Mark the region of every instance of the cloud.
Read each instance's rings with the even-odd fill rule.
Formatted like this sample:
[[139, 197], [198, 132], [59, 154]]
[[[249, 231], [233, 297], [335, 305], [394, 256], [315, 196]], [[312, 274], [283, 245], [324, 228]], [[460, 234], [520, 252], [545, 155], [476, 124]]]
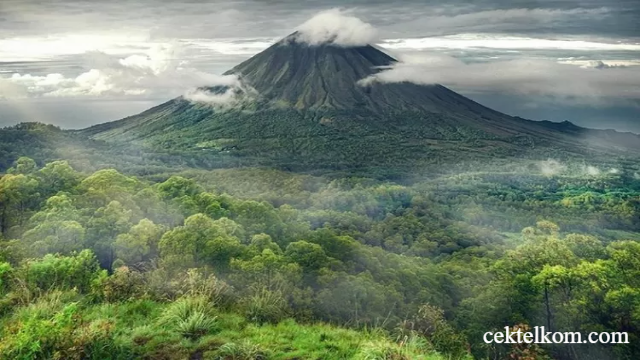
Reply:
[[355, 17], [349, 16], [339, 9], [332, 9], [318, 14], [297, 28], [297, 40], [313, 45], [328, 43], [341, 46], [361, 46], [375, 43], [378, 39], [378, 32], [373, 26]]
[[195, 48], [213, 52], [225, 55], [254, 55], [259, 52], [264, 50], [279, 40], [281, 38], [270, 37], [272, 38], [258, 38], [244, 39], [211, 39], [213, 40], [205, 39], [186, 40], [185, 43]]
[[257, 95], [257, 93], [242, 90], [232, 87], [216, 91], [202, 88], [189, 90], [183, 96], [183, 98], [193, 103], [205, 104], [220, 109], [226, 109], [236, 107], [249, 102], [255, 99]]
[[585, 165], [583, 168], [583, 173], [584, 173], [590, 176], [597, 176], [601, 174], [601, 170], [598, 168], [594, 166], [589, 165]]
[[74, 34], [50, 34], [46, 36], [35, 36], [9, 37], [0, 39], [0, 57], [5, 61], [21, 62], [54, 60], [62, 56], [83, 54], [89, 52], [99, 51], [116, 55], [124, 55], [137, 52], [142, 48], [158, 46], [163, 43], [153, 41], [143, 30], [132, 33], [112, 30], [100, 33], [90, 32]]
[[549, 8], [523, 8], [501, 9], [490, 9], [475, 11], [475, 6], [453, 8], [454, 13], [444, 14], [437, 14], [437, 9], [428, 9], [431, 13], [421, 13], [419, 8], [414, 9], [419, 16], [416, 19], [397, 24], [396, 27], [407, 28], [418, 28], [424, 31], [428, 31], [433, 34], [441, 34], [489, 30], [493, 32], [502, 31], [515, 32], [548, 26], [565, 25], [570, 22], [583, 21], [589, 21], [595, 19], [601, 20], [611, 14], [610, 9], [605, 7], [597, 8], [575, 8], [571, 9]]
[[92, 68], [72, 78], [58, 73], [52, 73], [44, 75], [20, 74], [16, 73], [0, 79], [0, 98], [49, 97], [107, 96], [124, 96], [169, 97], [176, 96], [190, 88], [231, 81], [220, 76], [200, 71], [190, 66], [188, 61], [183, 60], [182, 49], [178, 44], [169, 43], [153, 46], [145, 52], [122, 57], [113, 56], [100, 52], [88, 52], [83, 55], [84, 62]]
[[[43, 76], [37, 76], [29, 74], [13, 74], [11, 77], [2, 79], [2, 82], [8, 84], [8, 86], [0, 87], [0, 97], [11, 99], [29, 97], [35, 94], [41, 95], [42, 94], [52, 93], [58, 90], [75, 86], [76, 84], [74, 79], [65, 78], [62, 74], [57, 73], [54, 73]], [[86, 79], [88, 74], [80, 79]], [[81, 84], [76, 85], [81, 86]]]
[[576, 51], [640, 51], [640, 44], [609, 39], [592, 40], [578, 39], [566, 39], [541, 38], [485, 33], [463, 33], [452, 35], [427, 37], [423, 38], [393, 39], [384, 40], [381, 45], [388, 49], [405, 50], [450, 49], [487, 49], [510, 50], [553, 50]]
[[204, 103], [212, 105], [224, 105], [235, 104], [238, 100], [235, 89], [231, 88], [227, 88], [224, 92], [218, 93], [213, 92], [201, 89], [193, 89], [186, 92], [184, 96], [185, 99], [196, 103]]
[[640, 66], [640, 60], [586, 60], [571, 58], [562, 58], [557, 62], [564, 64], [578, 65], [583, 68], [595, 68], [599, 69], [618, 68], [624, 68], [634, 66]]
[[486, 62], [467, 63], [454, 57], [437, 53], [424, 53], [400, 56], [400, 62], [391, 67], [360, 81], [361, 85], [366, 86], [376, 82], [385, 83], [409, 82], [423, 85], [442, 84], [468, 94], [494, 93], [543, 96], [556, 101], [580, 104], [636, 103], [640, 97], [640, 72], [637, 67], [592, 67], [586, 68], [544, 59], [527, 59], [501, 60]]
[[604, 62], [600, 60], [596, 61], [591, 61], [588, 65], [584, 65], [581, 67], [586, 68], [604, 69], [617, 68], [621, 68], [628, 67], [625, 65], [609, 64]]
[[0, 100], [7, 99], [24, 99], [29, 97], [28, 91], [25, 87], [15, 83], [8, 79], [4, 78], [0, 78]]
[[[574, 164], [570, 166], [553, 159], [549, 159], [545, 161], [539, 161], [537, 165], [543, 175], [550, 177], [563, 174], [571, 175], [575, 174], [579, 174], [583, 176], [591, 176], [593, 177], [601, 175], [603, 173], [601, 169], [593, 165], [581, 164], [583, 165]], [[616, 168], [612, 168], [606, 173], [613, 174], [618, 174], [621, 172]]]
[[568, 167], [556, 160], [552, 159], [547, 160], [538, 162], [537, 164], [542, 174], [549, 177], [557, 175], [563, 173]]
[[216, 107], [231, 107], [253, 99], [258, 95], [256, 90], [242, 83], [239, 77], [235, 75], [230, 75], [226, 76], [220, 76], [210, 81], [207, 88], [189, 89], [183, 96], [187, 100], [196, 103], [204, 103]]

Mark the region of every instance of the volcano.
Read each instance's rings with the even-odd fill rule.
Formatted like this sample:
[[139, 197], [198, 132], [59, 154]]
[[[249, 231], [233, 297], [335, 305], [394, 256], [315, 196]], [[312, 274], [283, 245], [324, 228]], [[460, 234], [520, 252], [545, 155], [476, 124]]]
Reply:
[[240, 165], [273, 165], [293, 169], [349, 169], [367, 167], [390, 168], [412, 168], [428, 164], [441, 164], [467, 159], [522, 157], [544, 158], [551, 155], [568, 154], [584, 157], [595, 151], [627, 151], [640, 148], [640, 137], [633, 134], [585, 129], [572, 124], [532, 121], [506, 115], [483, 106], [441, 85], [419, 85], [407, 82], [390, 84], [375, 82], [365, 84], [361, 81], [395, 64], [397, 60], [373, 45], [344, 46], [328, 41], [317, 44], [304, 43], [296, 32], [225, 73], [238, 79], [238, 85], [216, 85], [198, 90], [213, 97], [227, 95], [234, 99], [232, 105], [214, 106], [206, 102], [179, 97], [135, 116], [89, 128], [82, 132], [93, 138], [111, 142], [133, 142], [158, 150], [187, 153], [198, 157], [208, 157], [210, 164], [234, 162]]

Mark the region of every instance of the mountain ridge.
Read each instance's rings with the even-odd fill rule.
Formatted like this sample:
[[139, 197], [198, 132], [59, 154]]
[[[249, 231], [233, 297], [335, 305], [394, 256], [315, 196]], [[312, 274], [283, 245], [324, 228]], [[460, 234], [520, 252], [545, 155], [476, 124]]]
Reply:
[[[257, 96], [223, 109], [179, 97], [139, 114], [114, 122], [93, 126], [80, 132], [93, 138], [113, 142], [136, 142], [152, 148], [173, 151], [208, 151], [213, 156], [224, 153], [265, 164], [300, 163], [310, 168], [364, 166], [394, 166], [402, 162], [407, 168], [417, 163], [443, 163], [467, 156], [483, 158], [502, 157], [545, 157], [564, 152], [583, 157], [594, 151], [626, 152], [630, 149], [640, 149], [640, 136], [587, 129], [572, 124], [537, 122], [507, 115], [486, 107], [439, 84], [421, 85], [410, 83], [373, 83], [363, 86], [360, 81], [395, 63], [396, 59], [370, 45], [358, 46], [339, 46], [329, 43], [310, 45], [297, 41], [294, 33], [226, 72], [226, 76], [236, 76], [242, 84], [238, 94], [250, 88]], [[214, 95], [230, 89], [214, 85], [202, 88]], [[370, 142], [376, 142], [381, 149], [376, 149]]]

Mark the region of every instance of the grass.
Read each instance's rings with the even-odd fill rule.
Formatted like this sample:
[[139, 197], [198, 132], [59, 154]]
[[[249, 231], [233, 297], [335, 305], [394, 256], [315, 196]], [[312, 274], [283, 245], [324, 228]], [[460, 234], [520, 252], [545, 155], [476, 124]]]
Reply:
[[[4, 326], [0, 333], [0, 358], [32, 359], [61, 357], [69, 358], [110, 359], [143, 358], [154, 359], [181, 359], [190, 358], [213, 359], [384, 359], [397, 360], [412, 359], [439, 360], [444, 358], [432, 351], [426, 342], [418, 339], [401, 339], [397, 341], [387, 336], [381, 331], [356, 331], [321, 323], [309, 324], [300, 324], [291, 319], [275, 323], [258, 324], [235, 312], [221, 312], [214, 308], [202, 298], [195, 297], [183, 298], [171, 303], [160, 303], [148, 300], [139, 300], [102, 305], [91, 304], [88, 299], [69, 295], [54, 294], [40, 298], [38, 303], [24, 307], [19, 307], [3, 319]], [[28, 334], [36, 330], [40, 339]], [[46, 344], [39, 341], [46, 338]]]

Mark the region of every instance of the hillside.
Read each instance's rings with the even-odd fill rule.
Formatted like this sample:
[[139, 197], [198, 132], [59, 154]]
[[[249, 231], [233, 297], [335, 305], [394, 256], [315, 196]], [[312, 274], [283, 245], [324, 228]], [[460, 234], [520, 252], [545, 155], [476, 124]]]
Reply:
[[[427, 180], [409, 186], [354, 177], [334, 180], [270, 170], [251, 169], [195, 170], [154, 182], [108, 169], [90, 173], [80, 173], [62, 161], [39, 166], [23, 157], [0, 178], [0, 359], [243, 359], [446, 359], [457, 360], [497, 358], [549, 360], [545, 353], [561, 360], [637, 359], [640, 322], [635, 316], [640, 266], [635, 260], [640, 256], [640, 175], [602, 170], [597, 176], [568, 164], [565, 172], [552, 177], [527, 171], [500, 174], [497, 168]], [[548, 346], [525, 348], [531, 357], [517, 357], [523, 349], [512, 345], [483, 344], [482, 334], [509, 326], [548, 324], [565, 331], [629, 331], [630, 343], [617, 346], [598, 345], [581, 347]], [[543, 287], [540, 280], [562, 280]]]
[[[190, 101], [182, 96], [137, 115], [119, 121], [98, 125], [81, 132], [95, 139], [116, 143], [132, 142], [152, 149], [204, 154], [211, 157], [230, 156], [237, 158], [240, 164], [276, 166], [292, 170], [309, 170], [320, 169], [337, 170], [378, 169], [409, 171], [457, 162], [461, 159], [484, 161], [500, 158], [525, 157], [543, 159], [550, 157], [591, 158], [598, 155], [627, 155], [640, 148], [640, 137], [636, 135], [585, 129], [569, 123], [536, 122], [506, 115], [487, 108], [441, 85], [391, 84], [374, 83], [364, 86], [358, 82], [393, 64], [396, 60], [373, 46], [342, 47], [329, 43], [311, 45], [297, 41], [295, 33], [228, 71], [226, 75], [238, 77], [241, 85], [232, 91], [242, 100], [230, 106], [220, 108], [200, 101]], [[213, 96], [230, 91], [229, 87], [214, 86], [200, 90]]]
[[191, 154], [187, 157], [180, 152], [172, 151], [158, 151], [133, 144], [115, 144], [89, 138], [79, 132], [63, 130], [54, 126], [35, 122], [33, 123], [23, 123], [13, 126], [0, 129], [0, 175], [6, 171], [15, 161], [24, 156], [32, 158], [40, 165], [53, 161], [65, 160], [76, 169], [88, 172], [106, 168], [115, 168], [126, 173], [140, 175], [150, 175], [162, 173], [171, 173], [192, 168], [224, 168], [237, 167], [238, 161], [228, 156], [218, 156], [212, 157], [205, 154]]
[[[335, 10], [314, 17], [289, 36], [233, 68], [213, 82], [132, 117], [71, 132], [42, 123], [24, 123], [0, 129], [0, 360], [352, 360], [640, 360], [640, 137], [636, 134], [582, 128], [569, 122], [533, 121], [496, 112], [442, 85], [368, 82], [399, 61], [374, 45], [377, 37], [372, 26]], [[540, 343], [488, 342], [488, 332], [498, 341], [503, 333], [528, 332], [540, 325], [571, 343]], [[121, 74], [126, 83], [140, 80], [135, 71]], [[137, 56], [119, 61], [138, 65], [149, 60]], [[598, 332], [601, 344], [570, 340], [590, 338]], [[187, 3], [169, 8], [173, 25], [177, 11]], [[203, 4], [188, 5], [190, 12]]]

